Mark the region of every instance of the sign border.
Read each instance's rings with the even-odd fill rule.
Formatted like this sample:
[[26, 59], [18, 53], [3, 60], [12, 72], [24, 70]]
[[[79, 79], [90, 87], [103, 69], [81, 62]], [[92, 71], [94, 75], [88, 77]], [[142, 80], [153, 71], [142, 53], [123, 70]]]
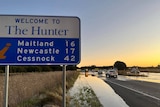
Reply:
[[[55, 62], [51, 63], [5, 63], [1, 62], [3, 63], [0, 62], [0, 65], [78, 65], [81, 61], [81, 21], [79, 17], [75, 16], [58, 16], [44, 15], [15, 15], [11, 14], [13, 15], [0, 14], [0, 18], [2, 16], [17, 16], [32, 17], [48, 17], [63, 18], [77, 18], [79, 21], [79, 39], [78, 37], [79, 41], [79, 45], [78, 43], [79, 47], [79, 51], [78, 49], [79, 53], [79, 59], [77, 63], [71, 63], [73, 62], [67, 63], [53, 63]], [[0, 37], [1, 38], [12, 38], [10, 37]], [[22, 37], [25, 38], [27, 37]]]

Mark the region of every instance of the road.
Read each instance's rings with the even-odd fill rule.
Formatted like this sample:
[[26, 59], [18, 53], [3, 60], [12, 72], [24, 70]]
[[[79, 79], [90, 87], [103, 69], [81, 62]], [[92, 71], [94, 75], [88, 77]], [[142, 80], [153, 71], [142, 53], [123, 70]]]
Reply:
[[107, 79], [105, 79], [105, 82], [109, 84], [119, 96], [121, 96], [126, 103], [131, 107], [160, 107], [160, 85], [159, 83], [155, 83], [140, 81], [132, 80], [126, 81], [122, 81], [117, 79], [111, 78]]

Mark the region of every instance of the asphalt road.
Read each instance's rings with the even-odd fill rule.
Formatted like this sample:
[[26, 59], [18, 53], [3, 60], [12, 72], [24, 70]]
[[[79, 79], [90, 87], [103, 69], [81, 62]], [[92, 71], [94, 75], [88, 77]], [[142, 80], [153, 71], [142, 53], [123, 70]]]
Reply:
[[121, 96], [122, 99], [131, 107], [160, 107], [160, 84], [156, 83], [146, 82], [133, 80], [127, 81], [123, 81], [112, 78], [108, 78], [110, 79], [106, 79], [105, 82], [109, 84], [119, 96]]

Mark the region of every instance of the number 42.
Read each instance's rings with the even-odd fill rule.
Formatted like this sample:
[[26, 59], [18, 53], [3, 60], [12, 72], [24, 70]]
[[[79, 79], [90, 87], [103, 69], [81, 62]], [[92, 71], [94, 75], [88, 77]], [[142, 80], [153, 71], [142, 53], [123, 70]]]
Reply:
[[75, 61], [75, 56], [73, 55], [69, 56], [68, 54], [64, 59], [66, 61]]

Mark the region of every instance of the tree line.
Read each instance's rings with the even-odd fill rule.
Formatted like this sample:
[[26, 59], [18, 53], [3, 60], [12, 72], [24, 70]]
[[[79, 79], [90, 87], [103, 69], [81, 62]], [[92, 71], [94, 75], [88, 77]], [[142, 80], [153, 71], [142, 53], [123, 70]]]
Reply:
[[[10, 66], [10, 73], [25, 72], [41, 72], [56, 71], [62, 71], [62, 66], [58, 65], [44, 65], [38, 66], [34, 65], [36, 66]], [[77, 66], [75, 65], [69, 65], [65, 68], [68, 70], [76, 70], [77, 68]], [[5, 66], [0, 66], [0, 73], [4, 73], [5, 71]]]
[[[131, 67], [127, 67], [126, 63], [122, 61], [117, 61], [112, 65], [114, 66], [95, 66], [97, 65], [87, 66], [81, 67], [81, 69], [86, 69], [90, 70], [97, 69], [104, 69], [117, 68], [119, 70], [126, 70]], [[156, 66], [158, 67], [152, 67], [154, 66], [148, 67], [144, 67], [134, 66], [132, 67], [137, 67], [142, 69], [146, 68], [144, 69], [158, 69], [156, 68], [160, 69], [160, 65]]]

